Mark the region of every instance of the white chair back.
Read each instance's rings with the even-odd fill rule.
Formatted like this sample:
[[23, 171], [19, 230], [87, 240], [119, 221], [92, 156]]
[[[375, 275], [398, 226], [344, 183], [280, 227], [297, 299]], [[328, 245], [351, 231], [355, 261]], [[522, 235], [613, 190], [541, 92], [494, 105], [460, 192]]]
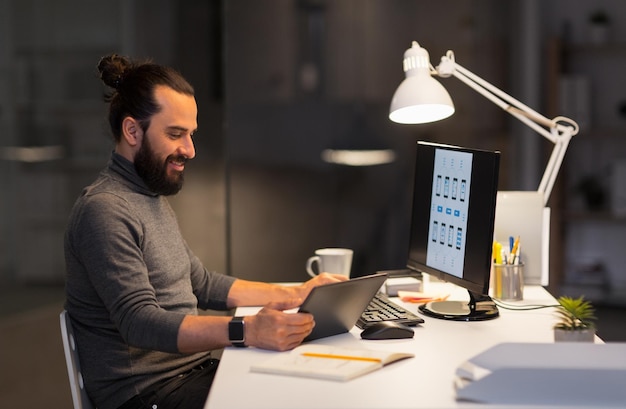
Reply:
[[67, 368], [72, 398], [74, 409], [95, 409], [84, 388], [84, 384], [75, 340], [70, 318], [65, 310], [60, 313], [60, 323]]

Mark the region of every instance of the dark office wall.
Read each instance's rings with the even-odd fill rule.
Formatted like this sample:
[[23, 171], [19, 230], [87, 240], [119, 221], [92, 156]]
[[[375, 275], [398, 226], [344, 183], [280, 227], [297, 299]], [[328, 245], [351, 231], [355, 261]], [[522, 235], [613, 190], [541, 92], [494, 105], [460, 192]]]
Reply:
[[[0, 137], [0, 285], [20, 283], [52, 284], [64, 281], [63, 234], [70, 207], [82, 188], [93, 180], [108, 159], [113, 146], [106, 120], [106, 107], [102, 99], [104, 89], [97, 77], [96, 65], [102, 55], [114, 52], [171, 65], [181, 71], [195, 87], [199, 110], [200, 130], [195, 138], [199, 154], [189, 167], [186, 188], [171, 201], [178, 214], [181, 226], [192, 247], [209, 268], [225, 272], [225, 215], [222, 115], [221, 2], [197, 0], [146, 0], [105, 2], [76, 0], [37, 0], [25, 1], [0, 1], [1, 39], [0, 51], [0, 122], [3, 130]], [[22, 161], [11, 149], [15, 147], [48, 147], [62, 147], [62, 156], [33, 163]]]
[[[231, 273], [237, 277], [290, 281], [306, 278], [304, 261], [316, 248], [330, 246], [350, 247], [355, 250], [353, 275], [371, 274], [377, 270], [404, 267], [407, 251], [414, 144], [419, 139], [490, 148], [501, 146], [506, 133], [497, 109], [458, 83], [446, 82], [458, 108], [455, 118], [443, 125], [411, 127], [394, 124], [387, 119], [389, 103], [395, 89], [403, 79], [402, 56], [413, 40], [417, 40], [430, 50], [434, 65], [449, 47], [457, 50], [457, 57], [498, 85], [503, 86], [506, 61], [506, 10], [495, 1], [446, 1], [431, 3], [401, 0], [279, 1], [259, 1], [231, 0], [225, 3], [224, 25], [225, 41], [224, 58], [226, 142], [229, 176], [229, 264]], [[379, 166], [353, 167], [324, 163], [320, 152], [329, 149], [393, 149], [398, 156], [395, 162]]]
[[[506, 9], [496, 0], [449, 0], [433, 3], [405, 0], [235, 0], [208, 2], [200, 0], [117, 1], [91, 8], [88, 1], [68, 0], [53, 4], [43, 0], [3, 3], [5, 40], [0, 55], [0, 66], [10, 74], [2, 87], [3, 146], [59, 143], [65, 146], [67, 157], [41, 165], [2, 161], [2, 205], [0, 277], [19, 280], [54, 282], [63, 281], [62, 238], [67, 213], [80, 188], [90, 181], [105, 163], [111, 148], [98, 81], [92, 74], [101, 54], [117, 51], [175, 66], [194, 84], [199, 108], [199, 131], [196, 137], [197, 157], [188, 167], [187, 184], [181, 193], [171, 199], [186, 239], [208, 268], [247, 278], [274, 280], [302, 280], [304, 259], [317, 247], [344, 246], [355, 249], [355, 274], [403, 266], [406, 253], [414, 142], [422, 139], [500, 149], [506, 132], [496, 108], [453, 80], [445, 82], [457, 105], [457, 115], [444, 124], [410, 127], [389, 123], [386, 112], [394, 89], [403, 80], [402, 55], [413, 39], [430, 49], [433, 65], [451, 47], [463, 63], [499, 86], [506, 86]], [[391, 164], [358, 168], [323, 163], [319, 153], [326, 148], [394, 149], [398, 158]], [[28, 257], [34, 242], [39, 250], [38, 257]]]

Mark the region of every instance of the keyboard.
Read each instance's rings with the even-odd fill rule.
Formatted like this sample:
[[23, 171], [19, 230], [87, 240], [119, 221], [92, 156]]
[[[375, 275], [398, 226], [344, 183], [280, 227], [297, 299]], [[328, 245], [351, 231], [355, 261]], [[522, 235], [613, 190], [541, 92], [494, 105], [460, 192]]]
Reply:
[[362, 329], [376, 322], [385, 321], [394, 321], [402, 323], [409, 326], [414, 326], [423, 323], [423, 319], [412, 312], [390, 300], [388, 296], [382, 292], [378, 292], [374, 297], [357, 322], [356, 326]]

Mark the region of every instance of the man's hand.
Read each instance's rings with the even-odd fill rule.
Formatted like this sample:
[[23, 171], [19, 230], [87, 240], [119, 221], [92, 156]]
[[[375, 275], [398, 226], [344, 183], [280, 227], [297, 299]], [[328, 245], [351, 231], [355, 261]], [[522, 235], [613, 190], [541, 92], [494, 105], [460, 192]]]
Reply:
[[302, 343], [305, 337], [310, 334], [315, 324], [311, 314], [301, 313], [283, 312], [299, 307], [314, 287], [348, 280], [346, 276], [326, 273], [322, 273], [302, 284], [295, 286], [284, 286], [240, 280], [235, 281], [229, 293], [229, 299], [228, 303], [231, 308], [239, 306], [256, 305], [266, 305], [255, 315], [248, 316], [244, 318], [246, 345], [267, 349], [282, 351], [292, 349]]
[[297, 292], [297, 296], [301, 298], [301, 302], [303, 302], [313, 288], [317, 286], [329, 284], [348, 280], [348, 277], [342, 275], [326, 273], [322, 273], [296, 287], [295, 288]]
[[245, 317], [246, 344], [250, 346], [254, 346], [259, 348], [283, 351], [292, 349], [301, 344], [305, 337], [310, 334], [314, 326], [313, 315], [306, 313], [297, 313], [283, 312], [286, 310], [296, 308], [301, 304], [303, 300], [298, 298], [286, 301], [270, 303], [264, 307], [255, 315]]

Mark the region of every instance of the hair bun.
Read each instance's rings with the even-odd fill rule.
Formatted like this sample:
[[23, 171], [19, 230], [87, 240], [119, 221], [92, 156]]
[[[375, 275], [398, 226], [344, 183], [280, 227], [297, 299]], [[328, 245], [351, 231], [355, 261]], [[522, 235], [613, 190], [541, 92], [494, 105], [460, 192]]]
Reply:
[[100, 75], [100, 78], [104, 84], [112, 88], [117, 89], [120, 87], [123, 82], [125, 75], [131, 64], [131, 62], [125, 57], [116, 54], [113, 54], [102, 57], [97, 67]]

